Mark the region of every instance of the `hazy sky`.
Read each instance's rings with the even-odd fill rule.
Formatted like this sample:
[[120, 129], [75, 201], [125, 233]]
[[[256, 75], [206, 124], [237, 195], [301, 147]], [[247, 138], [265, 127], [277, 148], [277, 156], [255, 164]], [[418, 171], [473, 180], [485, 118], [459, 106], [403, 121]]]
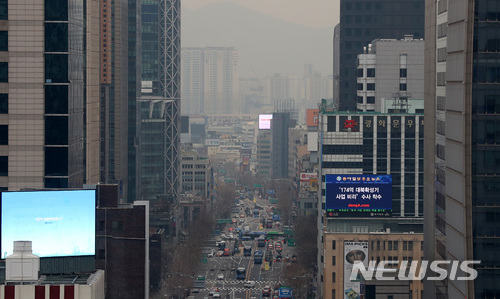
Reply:
[[313, 28], [323, 28], [328, 27], [333, 28], [339, 21], [339, 0], [182, 0], [182, 6], [191, 9], [196, 9], [212, 3], [223, 2], [229, 2], [236, 3], [240, 5], [285, 21]]

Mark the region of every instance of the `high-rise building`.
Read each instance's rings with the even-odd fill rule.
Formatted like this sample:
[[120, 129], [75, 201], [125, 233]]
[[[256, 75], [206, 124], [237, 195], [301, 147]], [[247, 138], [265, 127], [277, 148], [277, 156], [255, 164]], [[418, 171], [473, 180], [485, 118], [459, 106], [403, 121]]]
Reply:
[[160, 0], [143, 2], [141, 8], [141, 28], [142, 32], [141, 47], [142, 82], [138, 116], [139, 148], [139, 160], [138, 198], [150, 200], [156, 199], [158, 195], [164, 198], [176, 199], [180, 188], [180, 180], [179, 176], [180, 166], [180, 0]]
[[500, 259], [498, 255], [500, 244], [498, 240], [500, 225], [497, 219], [500, 211], [498, 193], [500, 166], [497, 154], [500, 150], [497, 140], [498, 125], [500, 118], [500, 72], [500, 45], [498, 41], [498, 1], [485, 0], [481, 1], [432, 1], [426, 1], [426, 46], [425, 117], [426, 121], [425, 176], [425, 243], [424, 258], [430, 260], [481, 260], [480, 264], [474, 266], [478, 273], [476, 280], [462, 281], [453, 280], [430, 282], [424, 288], [426, 298], [497, 298], [500, 294]]
[[213, 114], [228, 114], [240, 112], [240, 105], [238, 95], [238, 52], [235, 48], [229, 47], [220, 47], [192, 48], [182, 48], [182, 87], [183, 105], [183, 114], [194, 114], [198, 113]]
[[[399, 40], [391, 39], [375, 40], [366, 47], [363, 54], [359, 54], [357, 58], [358, 63], [357, 68], [357, 110], [361, 111], [394, 112], [402, 113], [400, 112], [412, 113], [416, 111], [421, 113], [423, 112], [424, 58], [424, 40], [415, 40], [410, 36], [406, 36], [405, 39]], [[416, 105], [417, 99], [420, 100], [420, 105]]]
[[288, 178], [289, 138], [290, 117], [290, 113], [274, 113], [271, 122], [271, 176], [274, 178]]
[[[340, 253], [344, 252], [343, 241], [356, 242], [366, 242], [366, 253], [374, 254], [377, 260], [385, 259], [380, 245], [375, 249], [372, 243], [368, 246], [368, 239], [380, 244], [400, 238], [398, 234], [414, 234], [403, 239], [420, 245], [423, 238], [423, 137], [424, 120], [422, 114], [366, 112], [349, 113], [325, 110], [322, 106], [319, 113], [318, 127], [319, 131], [318, 143], [320, 155], [318, 170], [318, 196], [320, 204], [318, 208], [318, 269], [323, 269], [319, 271], [318, 283], [322, 289], [324, 298], [330, 298], [330, 294], [343, 294], [346, 285], [345, 274], [346, 268], [332, 267], [330, 255], [340, 256], [331, 252], [329, 240], [339, 243]], [[401, 261], [401, 252], [406, 259], [420, 256], [419, 252], [410, 252], [395, 251], [391, 259]], [[410, 287], [420, 292], [422, 288], [420, 282]], [[374, 186], [386, 179], [388, 183], [385, 192], [383, 185]], [[336, 274], [340, 279], [334, 282]], [[371, 290], [376, 289], [376, 283]]]
[[[24, 188], [80, 188], [86, 180], [86, 170], [90, 181], [96, 179], [95, 173], [97, 165], [85, 169], [85, 113], [86, 105], [99, 105], [94, 102], [86, 102], [86, 83], [88, 83], [87, 93], [93, 94], [98, 85], [98, 76], [94, 73], [84, 76], [86, 67], [86, 18], [83, 1], [22, 1], [3, 1], [0, 5], [0, 17], [2, 21], [0, 39], [0, 50], [3, 54], [0, 60], [0, 142], [2, 149], [0, 159], [0, 187], [4, 190], [18, 190]], [[95, 156], [86, 162], [97, 161]]]
[[424, 0], [341, 0], [340, 5], [340, 67], [338, 77], [339, 85], [339, 111], [356, 111], [356, 61], [357, 55], [363, 53], [363, 47], [375, 39], [401, 39], [408, 34], [417, 39], [424, 37]]
[[[87, 139], [91, 141], [96, 137], [99, 143], [98, 149], [100, 154], [99, 165], [99, 182], [109, 184], [118, 184], [120, 191], [120, 199], [127, 203], [129, 196], [129, 192], [135, 192], [135, 180], [129, 178], [129, 150], [128, 145], [129, 123], [129, 110], [135, 111], [134, 106], [129, 107], [128, 93], [130, 84], [132, 90], [136, 90], [137, 85], [136, 81], [129, 82], [127, 68], [130, 59], [136, 58], [127, 56], [129, 46], [127, 37], [130, 33], [126, 31], [128, 20], [128, 7], [122, 3], [112, 3], [101, 1], [97, 18], [103, 21], [89, 21], [87, 27], [92, 28], [99, 24], [98, 40], [100, 45], [98, 54], [99, 78], [100, 87], [98, 91], [97, 98], [99, 102], [100, 109], [96, 111], [89, 111], [86, 116], [93, 118], [89, 125], [95, 125], [94, 119], [98, 120], [98, 131], [97, 138], [91, 127], [87, 126]], [[92, 37], [87, 36], [88, 43], [96, 42]], [[94, 67], [88, 66], [90, 72], [94, 71]], [[95, 148], [89, 148], [90, 153], [94, 152]], [[94, 101], [95, 97], [89, 97], [89, 101]], [[132, 154], [130, 158], [135, 159]], [[135, 178], [132, 172], [130, 175]]]

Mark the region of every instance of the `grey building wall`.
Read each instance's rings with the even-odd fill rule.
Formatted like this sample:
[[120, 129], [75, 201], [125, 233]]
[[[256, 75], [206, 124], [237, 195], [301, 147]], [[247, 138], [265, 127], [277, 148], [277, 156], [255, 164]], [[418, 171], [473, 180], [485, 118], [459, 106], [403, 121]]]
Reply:
[[290, 113], [273, 113], [273, 118], [271, 121], [271, 138], [272, 142], [271, 149], [271, 174], [273, 178], [288, 178], [288, 161], [289, 153], [288, 149], [289, 141], [288, 129], [290, 124]]
[[416, 38], [423, 38], [424, 28], [424, 0], [342, 0], [340, 3], [340, 88], [339, 92], [340, 104], [339, 111], [355, 111], [356, 107], [356, 56], [362, 53], [364, 46], [375, 39], [401, 39], [407, 34], [411, 34]]

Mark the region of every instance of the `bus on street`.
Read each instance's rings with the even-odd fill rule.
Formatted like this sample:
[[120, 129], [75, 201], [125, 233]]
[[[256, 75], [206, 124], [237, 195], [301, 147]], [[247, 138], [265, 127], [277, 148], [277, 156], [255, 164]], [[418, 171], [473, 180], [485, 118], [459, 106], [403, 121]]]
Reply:
[[252, 247], [250, 246], [245, 246], [243, 250], [244, 256], [251, 256], [252, 254]]

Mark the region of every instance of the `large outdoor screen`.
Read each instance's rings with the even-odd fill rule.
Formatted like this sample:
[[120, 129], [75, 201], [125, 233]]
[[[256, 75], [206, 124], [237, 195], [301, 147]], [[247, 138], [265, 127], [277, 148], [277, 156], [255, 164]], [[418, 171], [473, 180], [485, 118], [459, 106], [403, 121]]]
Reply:
[[325, 208], [328, 216], [332, 217], [339, 216], [389, 216], [392, 209], [392, 175], [325, 175], [325, 182], [326, 193], [325, 200]]
[[267, 130], [271, 129], [271, 121], [273, 117], [273, 114], [260, 114], [259, 117], [259, 129], [262, 130]]
[[96, 201], [95, 190], [60, 190], [56, 191], [41, 191], [1, 192], [1, 259], [13, 253], [13, 241], [32, 241], [33, 254], [43, 257], [95, 255], [95, 229]]

